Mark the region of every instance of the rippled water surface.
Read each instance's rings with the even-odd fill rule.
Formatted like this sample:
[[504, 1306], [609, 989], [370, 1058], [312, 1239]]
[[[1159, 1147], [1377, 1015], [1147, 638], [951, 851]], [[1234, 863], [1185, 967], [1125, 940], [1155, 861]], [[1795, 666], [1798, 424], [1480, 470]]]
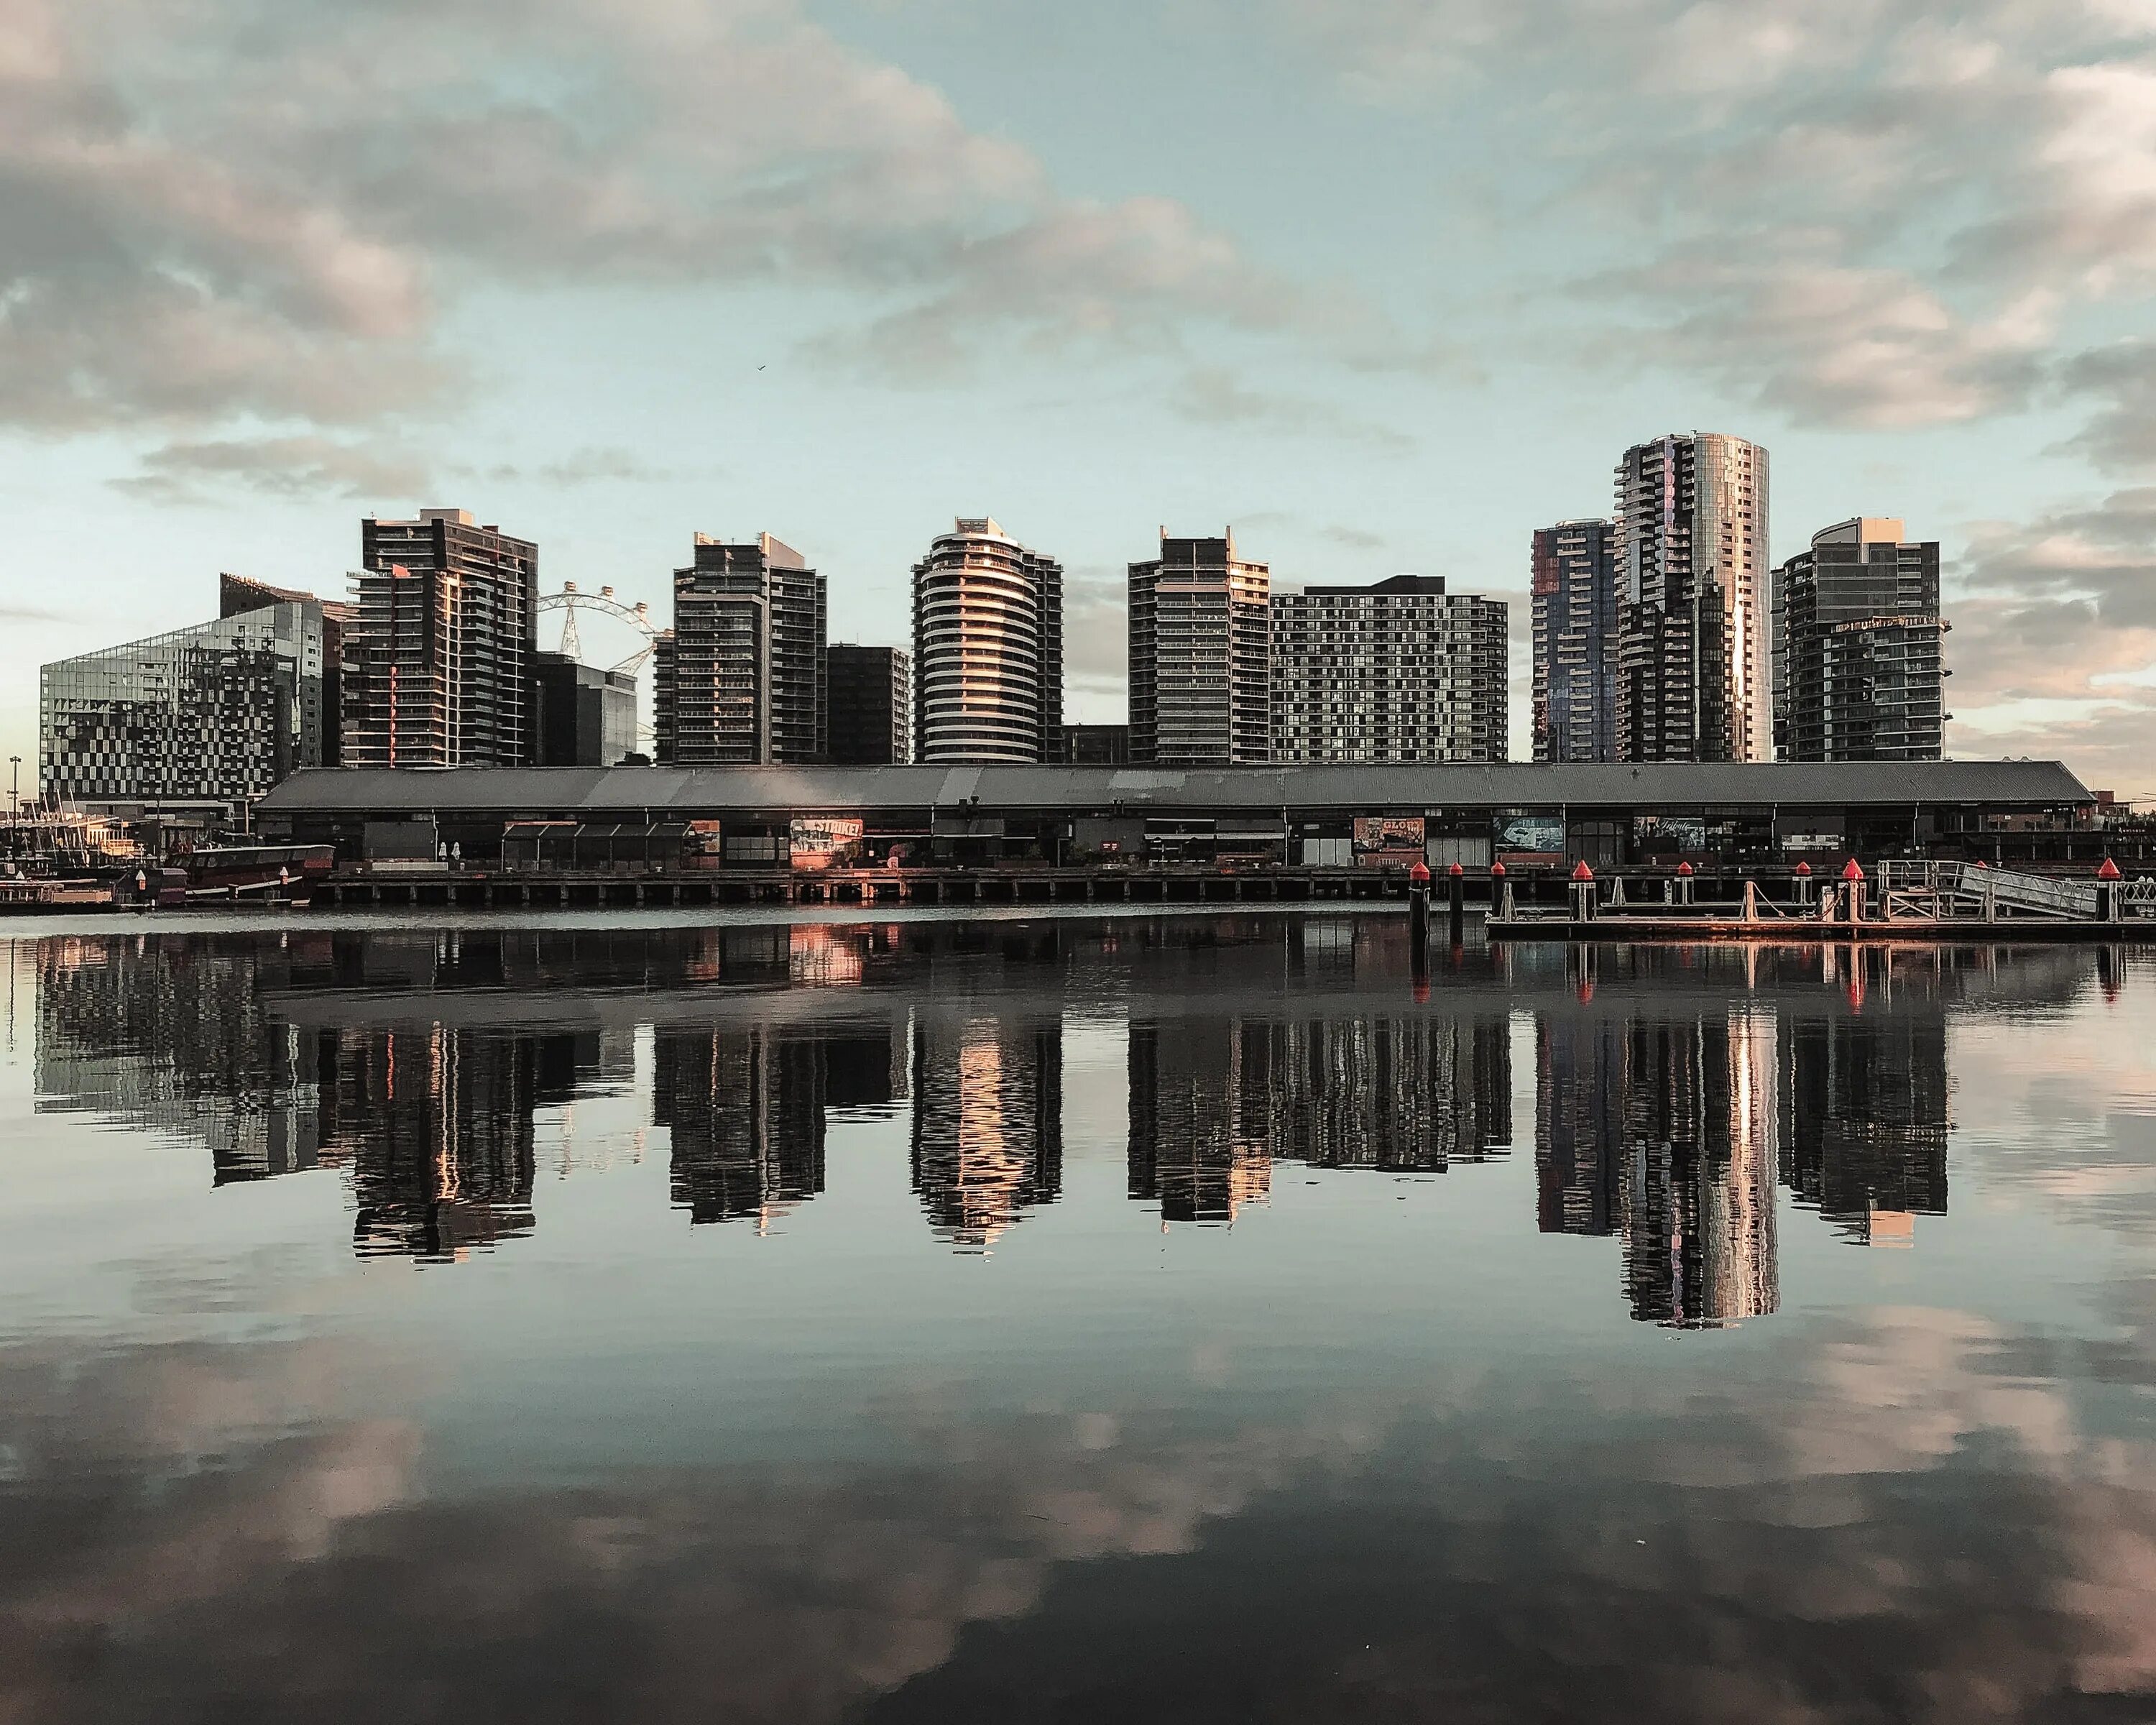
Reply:
[[988, 921], [173, 925], [9, 935], [0, 1106], [0, 1721], [2148, 1721], [2156, 1696], [2156, 954], [2097, 947], [1443, 952], [1418, 978], [1397, 917], [1241, 916]]

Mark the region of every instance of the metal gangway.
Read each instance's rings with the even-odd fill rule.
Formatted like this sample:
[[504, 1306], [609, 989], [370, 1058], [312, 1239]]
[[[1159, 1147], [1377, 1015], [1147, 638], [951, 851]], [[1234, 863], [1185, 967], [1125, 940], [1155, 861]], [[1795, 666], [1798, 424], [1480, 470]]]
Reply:
[[[1986, 921], [2030, 917], [2090, 922], [2098, 915], [2098, 889], [2092, 882], [2056, 878], [1957, 861], [1887, 860], [1879, 864], [1876, 880], [1881, 912], [1887, 920], [1905, 917], [1938, 920], [1967, 917]], [[2156, 880], [2142, 879], [2123, 886], [2121, 908], [2128, 916], [2156, 916]]]

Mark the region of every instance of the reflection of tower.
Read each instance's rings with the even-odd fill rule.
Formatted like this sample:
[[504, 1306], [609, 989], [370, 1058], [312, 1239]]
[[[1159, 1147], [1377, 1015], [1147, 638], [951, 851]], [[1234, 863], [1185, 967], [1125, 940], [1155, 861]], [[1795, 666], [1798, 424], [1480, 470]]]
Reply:
[[675, 1207], [688, 1210], [692, 1224], [753, 1219], [761, 1224], [825, 1188], [824, 1073], [820, 1047], [813, 1040], [764, 1024], [734, 1029], [661, 1029], [654, 1035], [654, 1122], [672, 1133], [670, 1196]]
[[1635, 1024], [1630, 1032], [1625, 1110], [1628, 1163], [1622, 1189], [1627, 1295], [1635, 1318], [1687, 1327], [1711, 1327], [1773, 1312], [1779, 1307], [1774, 1201], [1778, 1159], [1773, 1101], [1774, 1021], [1766, 1014], [1738, 1007], [1725, 1022]]
[[983, 1249], [1030, 1209], [1061, 1195], [1062, 1028], [1060, 1019], [1029, 1024], [986, 1017], [921, 1024], [915, 1039], [912, 1178], [935, 1231], [962, 1248]]
[[1840, 1231], [1857, 1242], [1905, 1245], [1912, 1240], [1913, 1215], [1946, 1214], [1949, 1095], [1943, 1009], [1922, 1003], [1913, 1009], [1806, 1019], [1784, 1027], [1783, 1061], [1786, 1077], [1784, 1138], [1789, 1148], [1788, 1183], [1798, 1202], [1814, 1207]]
[[1331, 1168], [1361, 1167], [1397, 1171], [1443, 1172], [1454, 1163], [1478, 1163], [1507, 1154], [1512, 1139], [1510, 1026], [1502, 1019], [1358, 1018], [1297, 1021], [1280, 1027], [1275, 1076], [1274, 1154]]
[[320, 1037], [324, 1145], [349, 1162], [357, 1208], [355, 1246], [362, 1255], [404, 1254], [426, 1259], [449, 1259], [531, 1231], [534, 1158], [533, 1108], [543, 1101], [540, 1040], [504, 1034], [479, 1034], [436, 1024], [408, 1029], [326, 1031]]
[[1552, 1014], [1537, 1020], [1537, 1148], [1539, 1226], [1543, 1232], [1607, 1237], [1620, 1225], [1620, 1167], [1623, 1154], [1624, 1121], [1621, 1098], [1625, 1080], [1626, 1044], [1621, 1025], [1611, 1018]]
[[1268, 1025], [1211, 1019], [1200, 1020], [1135, 1021], [1129, 1027], [1128, 1191], [1133, 1199], [1158, 1203], [1163, 1221], [1232, 1221], [1243, 1204], [1262, 1201], [1270, 1192], [1270, 1033]]

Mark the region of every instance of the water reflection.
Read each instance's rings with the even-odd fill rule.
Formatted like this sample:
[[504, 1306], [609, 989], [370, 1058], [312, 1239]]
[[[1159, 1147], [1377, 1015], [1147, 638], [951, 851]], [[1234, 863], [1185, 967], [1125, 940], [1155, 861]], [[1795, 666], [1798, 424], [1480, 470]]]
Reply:
[[771, 1224], [826, 1191], [829, 1122], [906, 1116], [912, 1186], [933, 1235], [959, 1251], [985, 1250], [1064, 1190], [1066, 1015], [1121, 1027], [1127, 1086], [1127, 1193], [1164, 1224], [1229, 1222], [1273, 1193], [1276, 1164], [1428, 1176], [1502, 1159], [1515, 1147], [1513, 1049], [1532, 1037], [1536, 1224], [1543, 1233], [1616, 1239], [1624, 1306], [1640, 1322], [1706, 1327], [1773, 1313], [1779, 1303], [1777, 1185], [1853, 1242], [1907, 1245], [1918, 1217], [1946, 1212], [1949, 1009], [2069, 998], [2088, 978], [2091, 956], [2071, 951], [1475, 949], [1450, 955], [1419, 990], [1400, 923], [1368, 916], [1235, 917], [1095, 922], [320, 932], [49, 940], [36, 948], [39, 1107], [82, 1111], [203, 1145], [217, 1183], [331, 1167], [346, 1173], [358, 1251], [443, 1261], [534, 1229], [535, 1122], [588, 1096], [644, 1091], [648, 1123], [667, 1133], [670, 1200], [694, 1224]]
[[38, 1091], [0, 1166], [0, 1716], [10, 1719], [855, 1720], [1498, 1718], [1904, 1721], [2143, 1719], [2156, 1707], [2156, 960], [2092, 951], [1483, 951], [1440, 957], [1422, 998], [1397, 919], [1237, 916], [1089, 922], [341, 932], [307, 927], [18, 943], [12, 1046]]

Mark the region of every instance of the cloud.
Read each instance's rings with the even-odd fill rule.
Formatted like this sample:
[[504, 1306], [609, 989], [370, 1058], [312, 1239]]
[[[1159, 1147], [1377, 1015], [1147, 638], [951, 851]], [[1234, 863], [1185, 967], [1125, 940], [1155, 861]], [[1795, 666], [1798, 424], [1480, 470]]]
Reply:
[[2105, 402], [2084, 430], [2066, 446], [2102, 469], [2113, 471], [2156, 471], [2156, 340], [2146, 338], [2118, 341], [2074, 356], [2062, 368], [2061, 379], [2068, 390]]
[[238, 487], [276, 496], [326, 496], [386, 501], [418, 495], [430, 489], [429, 470], [416, 458], [391, 448], [308, 434], [270, 438], [176, 442], [146, 454], [137, 473], [114, 482], [121, 488], [163, 502], [202, 501], [222, 488]]
[[2066, 755], [2097, 782], [2142, 791], [2149, 737], [2156, 729], [2156, 487], [2124, 490], [2093, 503], [2056, 511], [2026, 522], [1979, 525], [1954, 572], [1962, 592], [1946, 605], [1954, 629], [1947, 643], [1948, 662], [1954, 672], [1948, 703], [1958, 719], [1948, 745], [1957, 753]]
[[370, 427], [451, 409], [461, 378], [438, 337], [442, 307], [478, 284], [678, 287], [775, 281], [835, 289], [877, 309], [858, 330], [817, 350], [891, 375], [938, 374], [996, 345], [1173, 347], [1186, 325], [1314, 339], [1339, 310], [1243, 258], [1234, 242], [1168, 198], [1066, 198], [1018, 144], [969, 130], [940, 92], [840, 44], [790, 0], [542, 0], [507, 11], [473, 0], [237, 0], [215, 6], [156, 0], [14, 0], [0, 93], [0, 423], [62, 429], [214, 427], [240, 414], [313, 429]]
[[1404, 453], [1415, 449], [1417, 440], [1392, 427], [1327, 403], [1251, 389], [1224, 367], [1195, 366], [1185, 372], [1169, 398], [1176, 411], [1197, 422], [1214, 426], [1255, 428], [1349, 442], [1389, 453]]
[[1902, 427], [1978, 420], [2025, 408], [2078, 311], [2156, 290], [2156, 24], [2147, 7], [2099, 0], [2038, 7], [2022, 0], [1979, 0], [1946, 17], [1923, 0], [1826, 0], [1796, 11], [1733, 0], [1531, 0], [1494, 8], [1457, 0], [1381, 0], [1353, 8], [1272, 0], [1275, 26], [1334, 66], [1349, 87], [1379, 100], [1423, 103], [1475, 100], [1491, 126], [1555, 178], [1554, 206], [1576, 216], [1584, 255], [1622, 259], [1576, 271], [1573, 303], [1603, 306], [1607, 325], [1579, 346], [1606, 360], [1638, 356], [1713, 377], [1803, 423]]

